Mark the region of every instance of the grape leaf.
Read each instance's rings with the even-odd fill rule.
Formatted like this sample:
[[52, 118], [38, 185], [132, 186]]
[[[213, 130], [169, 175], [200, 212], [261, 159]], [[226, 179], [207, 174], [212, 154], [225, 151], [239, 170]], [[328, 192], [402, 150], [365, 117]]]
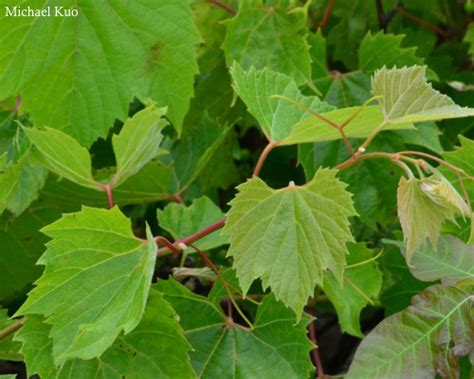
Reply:
[[[173, 175], [173, 168], [160, 162], [152, 161], [147, 164], [136, 174], [125, 181], [124, 183], [113, 189], [113, 195], [115, 203], [119, 205], [139, 204], [169, 199], [169, 196], [177, 191], [177, 187]], [[105, 193], [86, 188], [66, 180], [58, 180], [52, 178], [46, 182], [41, 192], [41, 198], [44, 203], [69, 208], [70, 204], [77, 206], [72, 210], [78, 210], [80, 205], [84, 205], [94, 207], [107, 207], [107, 199]], [[108, 172], [107, 177], [110, 177], [110, 172]]]
[[349, 253], [347, 260], [347, 265], [354, 265], [354, 267], [347, 267], [344, 273], [344, 280], [342, 288], [332, 274], [328, 273], [324, 278], [322, 289], [336, 309], [338, 316], [340, 326], [342, 331], [361, 338], [363, 337], [360, 327], [360, 313], [364, 307], [368, 304], [371, 298], [376, 298], [381, 288], [382, 280], [382, 274], [378, 269], [375, 261], [365, 263], [361, 263], [372, 258], [373, 252], [362, 243], [348, 245]]
[[320, 169], [309, 183], [303, 186], [292, 185], [278, 190], [271, 189], [258, 176], [237, 187], [240, 193], [230, 202], [231, 206], [223, 233], [229, 236], [231, 243], [228, 253], [234, 260], [234, 265], [241, 286], [245, 294], [254, 280], [261, 277], [264, 288], [270, 287], [276, 298], [292, 308], [299, 316], [304, 305], [313, 292], [316, 283], [322, 283], [323, 271], [327, 269], [333, 272], [337, 281], [341, 284], [347, 250], [345, 243], [353, 240], [349, 228], [348, 217], [356, 214], [351, 201], [351, 195], [345, 191], [345, 185], [336, 178], [336, 170]]
[[463, 42], [465, 42], [469, 43], [469, 48], [468, 53], [472, 56], [474, 56], [474, 22], [471, 22], [469, 25], [465, 35], [463, 39]]
[[[444, 152], [442, 155], [445, 160], [450, 163], [463, 170], [469, 175], [474, 176], [474, 141], [461, 135], [459, 136], [460, 146], [453, 151]], [[457, 175], [449, 169], [445, 167], [440, 167], [440, 172], [451, 182], [455, 185], [457, 185]], [[464, 183], [470, 199], [474, 199], [474, 182], [464, 178]]]
[[21, 299], [30, 287], [32, 282], [41, 274], [41, 270], [35, 263], [44, 251], [44, 245], [47, 240], [46, 236], [39, 232], [41, 228], [56, 220], [61, 216], [61, 212], [69, 208], [63, 208], [57, 204], [48, 205], [38, 201], [32, 204], [30, 208], [19, 216], [15, 217], [7, 213], [0, 216], [0, 266], [3, 268], [2, 273], [0, 289], [0, 303], [5, 304]]
[[[13, 333], [0, 340], [0, 360], [22, 361], [23, 357], [20, 351], [21, 345], [17, 342], [13, 340]], [[16, 320], [9, 320], [8, 317], [7, 310], [0, 308], [0, 331], [2, 331], [10, 326], [16, 322]]]
[[[194, 200], [190, 207], [186, 207], [185, 205], [173, 203], [167, 205], [163, 210], [157, 209], [157, 215], [160, 227], [166, 230], [172, 235], [175, 240], [186, 237], [211, 224], [224, 218], [223, 212], [207, 197], [202, 197]], [[213, 233], [195, 242], [194, 245], [202, 250], [206, 250], [218, 247], [228, 243], [227, 239], [218, 233]]]
[[127, 119], [119, 134], [113, 136], [112, 142], [117, 164], [117, 171], [113, 180], [114, 186], [118, 186], [131, 176], [137, 173], [151, 160], [155, 158], [164, 151], [160, 147], [162, 136], [161, 131], [167, 123], [162, 117], [165, 113], [165, 108], [157, 109], [153, 104], [138, 112], [131, 118]]
[[251, 378], [255, 377], [268, 378], [276, 377], [293, 378], [308, 378], [312, 366], [308, 354], [312, 346], [306, 335], [305, 325], [310, 321], [306, 315], [298, 324], [294, 324], [294, 313], [277, 302], [272, 295], [266, 296], [258, 309], [254, 324], [253, 330], [244, 329], [235, 324], [229, 322], [219, 308], [204, 297], [192, 293], [186, 288], [172, 279], [165, 281], [158, 281], [158, 287], [164, 294], [165, 299], [169, 301], [178, 314], [186, 337], [195, 350], [189, 354], [195, 371], [200, 378], [221, 378], [234, 377]]
[[[134, 96], [151, 97], [160, 106], [167, 105], [169, 109], [168, 116], [179, 132], [193, 92], [193, 78], [197, 71], [194, 45], [200, 40], [193, 23], [188, 0], [166, 1], [146, 0], [138, 6], [125, 0], [111, 2], [63, 1], [50, 0], [46, 2], [33, 1], [28, 4], [33, 8], [62, 6], [66, 9], [77, 9], [78, 17], [8, 17], [4, 12], [0, 20], [2, 41], [2, 51], [0, 55], [0, 98], [22, 93], [22, 110], [29, 112], [36, 125], [48, 125], [72, 135], [83, 145], [89, 145], [99, 137], [105, 137], [115, 118], [125, 120], [128, 104]], [[24, 5], [20, 0], [8, 3], [12, 7]], [[180, 20], [179, 25], [173, 20]]]
[[447, 96], [440, 93], [432, 88], [431, 84], [427, 83], [425, 76], [426, 66], [413, 66], [399, 69], [388, 69], [385, 67], [375, 72], [372, 78], [372, 94], [375, 96], [383, 96], [379, 101], [383, 109], [386, 121], [390, 124], [436, 120], [474, 116], [474, 108], [461, 107], [457, 105]]
[[278, 95], [287, 97], [294, 101], [299, 103], [317, 113], [324, 113], [332, 110], [335, 108], [319, 100], [319, 98], [314, 96], [308, 97], [301, 94], [294, 80], [290, 77], [283, 74], [271, 71], [267, 68], [259, 71], [252, 67], [246, 72], [238, 63], [234, 63], [231, 70], [235, 91], [247, 106], [248, 110], [257, 120], [260, 126], [269, 139], [276, 141], [283, 139], [289, 134], [294, 124], [311, 116], [308, 113], [284, 99], [270, 97], [274, 95]]
[[[442, 280], [442, 283], [448, 285], [462, 280], [469, 279], [474, 280], [474, 245], [468, 244], [453, 236], [449, 235], [442, 235], [438, 240], [436, 248], [429, 244], [422, 245], [416, 252], [412, 260], [410, 269], [413, 275], [420, 280], [429, 281]], [[386, 241], [386, 243], [392, 243], [398, 246], [403, 254], [407, 254], [403, 243], [396, 241]]]
[[338, 108], [344, 108], [352, 106], [356, 106], [363, 103], [372, 97], [370, 90], [370, 76], [360, 71], [353, 71], [355, 72], [341, 73], [333, 73], [328, 77], [317, 79], [313, 83], [323, 94], [322, 99], [329, 104]]
[[313, 81], [327, 76], [328, 72], [327, 62], [327, 58], [326, 41], [322, 34], [321, 29], [317, 29], [319, 30], [315, 33], [309, 33], [307, 38], [310, 45], [310, 54], [312, 62], [311, 67]]
[[146, 245], [131, 233], [130, 221], [116, 207], [110, 210], [83, 207], [82, 211], [65, 215], [57, 221], [41, 230], [54, 240], [47, 243], [47, 250], [37, 263], [47, 266], [43, 275], [36, 283], [36, 288], [31, 291], [27, 300], [16, 314], [41, 314], [47, 317], [46, 322], [52, 326], [51, 333], [55, 362], [60, 364], [70, 358], [89, 359], [100, 355], [109, 347], [122, 330], [127, 333], [134, 329], [141, 319], [153, 272], [156, 253], [156, 246], [148, 230], [149, 241]]
[[410, 179], [403, 177], [400, 180], [397, 194], [398, 210], [398, 214], [407, 246], [407, 250], [406, 254], [407, 262], [411, 262], [411, 259], [417, 248], [425, 242], [429, 238], [434, 245], [440, 233], [442, 223], [447, 219], [454, 220], [454, 210], [441, 206], [430, 199], [421, 189], [422, 181], [414, 178]]
[[79, 142], [72, 137], [59, 130], [48, 128], [41, 130], [29, 128], [24, 128], [24, 131], [33, 144], [41, 155], [47, 168], [59, 176], [85, 187], [99, 190], [91, 172], [92, 168], [90, 155], [87, 149], [80, 146]]
[[22, 328], [16, 333], [14, 338], [20, 345], [22, 354], [27, 367], [28, 377], [36, 374], [43, 378], [54, 378], [56, 375], [56, 369], [52, 355], [53, 343], [49, 336], [51, 327], [43, 322], [43, 317], [39, 315], [29, 315]]
[[[344, 108], [319, 114], [329, 120], [336, 125], [340, 125], [357, 113], [357, 115], [344, 129], [345, 133], [348, 137], [359, 138], [367, 137], [378, 127], [384, 122], [384, 118], [382, 110], [378, 105], [364, 107], [360, 106]], [[295, 125], [288, 136], [281, 141], [281, 145], [286, 145], [334, 140], [342, 138], [340, 132], [335, 128], [319, 118], [312, 117], [303, 120]], [[389, 124], [383, 128], [386, 130], [410, 129], [414, 127], [409, 121], [403, 123]]]
[[[347, 170], [342, 170], [339, 174], [340, 179], [348, 184], [347, 190], [353, 194], [354, 207], [359, 215], [360, 220], [376, 231], [378, 225], [386, 227], [397, 222], [396, 211], [396, 191], [401, 171], [394, 167], [389, 161], [374, 159], [362, 161]], [[306, 178], [311, 179], [319, 167], [332, 167], [350, 158], [347, 148], [342, 140], [298, 145], [298, 161], [303, 166]], [[391, 141], [387, 141], [386, 135], [391, 132], [387, 132], [374, 141], [371, 146], [376, 150], [389, 151], [393, 148]], [[355, 146], [362, 142], [354, 142]]]
[[225, 53], [227, 64], [231, 66], [235, 60], [247, 70], [252, 66], [258, 69], [265, 68], [288, 75], [295, 78], [297, 84], [303, 84], [311, 79], [311, 61], [309, 53], [309, 46], [305, 40], [306, 8], [293, 8], [290, 13], [280, 5], [276, 5], [269, 7], [264, 6], [263, 0], [240, 1], [239, 13], [233, 18], [225, 22], [227, 27], [226, 36], [222, 47]]
[[333, 55], [333, 59], [339, 61], [343, 62], [345, 66], [351, 70], [357, 69], [357, 52], [361, 42], [368, 30], [371, 30], [377, 23], [377, 15], [375, 2], [369, 2], [365, 0], [338, 0], [335, 4], [332, 14], [338, 18], [337, 22], [329, 31], [327, 39], [328, 45], [334, 49]]
[[385, 66], [388, 68], [410, 66], [423, 64], [423, 59], [416, 56], [417, 47], [402, 48], [400, 46], [404, 37], [403, 35], [384, 34], [383, 32], [379, 32], [374, 35], [369, 31], [362, 41], [360, 46], [358, 55], [359, 59], [359, 68], [363, 71], [370, 74], [376, 70]]
[[50, 326], [43, 322], [41, 316], [35, 315], [29, 317], [25, 325], [17, 334], [15, 339], [23, 343], [22, 351], [25, 357], [29, 375], [36, 373], [46, 378], [67, 378], [76, 377], [99, 378], [159, 378], [163, 377], [182, 378], [193, 378], [195, 375], [190, 364], [188, 353], [190, 346], [183, 336], [175, 312], [163, 298], [162, 294], [152, 287], [147, 302], [144, 315], [137, 327], [130, 333], [119, 336], [110, 348], [99, 358], [84, 361], [79, 359], [75, 359], [68, 361], [56, 371], [52, 354], [52, 340], [47, 337], [50, 332]]
[[[171, 155], [177, 184], [177, 191], [185, 190], [200, 178], [200, 185], [204, 188], [204, 180], [210, 181], [214, 185], [218, 187], [226, 187], [238, 178], [238, 174], [233, 159], [232, 151], [229, 148], [229, 141], [232, 137], [232, 128], [221, 125], [205, 112], [188, 124], [188, 118], [181, 138], [173, 143], [168, 147]], [[217, 161], [218, 163], [217, 167], [212, 168], [213, 164]]]
[[431, 285], [436, 284], [435, 282], [424, 282], [417, 279], [413, 276], [408, 266], [405, 258], [403, 257], [398, 248], [390, 244], [385, 244], [383, 253], [379, 260], [379, 267], [383, 274], [383, 283], [380, 297], [380, 301], [384, 307], [384, 313], [386, 317], [406, 309], [410, 304], [411, 298], [427, 288]]
[[438, 374], [444, 377], [459, 377], [458, 357], [467, 355], [473, 350], [472, 343], [474, 339], [474, 329], [472, 321], [474, 317], [472, 292], [472, 288], [445, 287], [441, 285], [433, 285], [412, 299], [412, 305], [406, 310], [382, 321], [362, 342], [356, 353], [355, 357], [346, 378], [372, 378], [389, 376], [396, 378], [432, 378]]

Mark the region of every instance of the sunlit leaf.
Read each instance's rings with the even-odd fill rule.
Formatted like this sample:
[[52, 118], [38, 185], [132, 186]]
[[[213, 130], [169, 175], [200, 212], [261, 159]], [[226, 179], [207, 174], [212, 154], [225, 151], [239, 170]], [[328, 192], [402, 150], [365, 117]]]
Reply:
[[36, 288], [31, 291], [27, 300], [16, 314], [43, 314], [46, 318], [46, 322], [52, 326], [50, 335], [53, 340], [53, 352], [55, 360], [59, 364], [70, 358], [89, 359], [100, 355], [110, 346], [121, 331], [129, 332], [136, 327], [142, 316], [153, 273], [156, 254], [156, 247], [152, 238], [145, 244], [132, 235], [130, 222], [117, 207], [110, 210], [98, 209], [84, 207], [81, 212], [64, 215], [61, 219], [42, 229], [53, 240], [47, 243], [47, 250], [37, 263], [46, 266], [44, 274], [36, 283]]
[[372, 78], [372, 94], [375, 96], [382, 96], [379, 101], [383, 109], [386, 121], [393, 124], [411, 122], [415, 122], [465, 117], [474, 115], [474, 109], [460, 106], [455, 104], [448, 96], [444, 95], [433, 89], [431, 85], [426, 80], [425, 76], [426, 66], [413, 66], [397, 69], [388, 69], [385, 67], [375, 72]]
[[337, 281], [341, 283], [347, 253], [346, 242], [353, 241], [349, 228], [348, 217], [356, 214], [349, 193], [344, 190], [346, 186], [335, 177], [337, 170], [320, 169], [309, 183], [303, 186], [296, 186], [292, 184], [285, 188], [275, 190], [266, 185], [261, 179], [254, 177], [238, 187], [239, 193], [230, 203], [231, 206], [223, 233], [229, 236], [231, 243], [228, 253], [234, 260], [234, 264], [240, 284], [245, 294], [255, 279], [261, 278], [264, 288], [270, 287], [276, 298], [292, 308], [300, 316], [308, 297], [312, 295], [315, 285], [322, 282], [323, 271], [328, 269], [334, 274]]

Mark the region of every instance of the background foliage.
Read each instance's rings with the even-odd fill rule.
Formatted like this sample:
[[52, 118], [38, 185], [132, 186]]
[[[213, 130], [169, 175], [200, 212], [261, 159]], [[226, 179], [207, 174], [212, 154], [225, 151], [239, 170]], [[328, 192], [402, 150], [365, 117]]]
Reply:
[[0, 374], [54, 378], [275, 378], [301, 378], [345, 375], [349, 378], [470, 378], [474, 376], [474, 254], [471, 201], [474, 195], [474, 101], [474, 3], [470, 0], [257, 0], [25, 1], [7, 0], [3, 6], [38, 9], [55, 6], [78, 10], [78, 17], [0, 17]]

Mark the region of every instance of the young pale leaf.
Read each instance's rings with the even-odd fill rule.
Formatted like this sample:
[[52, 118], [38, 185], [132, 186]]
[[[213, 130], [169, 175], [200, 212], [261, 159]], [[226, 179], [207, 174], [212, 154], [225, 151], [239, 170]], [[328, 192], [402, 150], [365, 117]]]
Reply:
[[[22, 361], [23, 357], [20, 351], [21, 345], [17, 342], [13, 341], [13, 334], [11, 334], [1, 339], [0, 340], [0, 360]], [[7, 309], [0, 309], [0, 331], [12, 326], [18, 320], [9, 320], [8, 318]]]
[[223, 233], [229, 236], [231, 243], [227, 256], [232, 256], [239, 281], [245, 293], [255, 279], [261, 278], [264, 288], [270, 287], [276, 298], [292, 308], [300, 316], [308, 297], [312, 295], [316, 283], [322, 283], [324, 270], [329, 269], [341, 285], [347, 250], [345, 243], [353, 240], [349, 227], [348, 217], [356, 214], [349, 193], [345, 191], [346, 185], [336, 178], [336, 170], [320, 169], [309, 183], [303, 186], [292, 185], [278, 190], [271, 189], [258, 176], [237, 187], [240, 193], [230, 202], [231, 206]]
[[425, 76], [426, 66], [413, 66], [399, 69], [388, 69], [385, 67], [375, 72], [372, 78], [372, 94], [375, 96], [382, 96], [379, 101], [383, 109], [386, 121], [390, 124], [436, 120], [473, 116], [474, 114], [474, 108], [461, 107], [455, 104], [448, 96], [444, 95], [433, 89], [431, 85], [426, 80]]
[[0, 157], [0, 215], [7, 208], [14, 196], [21, 176], [21, 172], [22, 168], [20, 163], [7, 162], [7, 158], [6, 153]]
[[[354, 107], [344, 108], [320, 114], [322, 116], [336, 125], [340, 125], [353, 116], [357, 115], [344, 129], [345, 134], [349, 137], [358, 138], [363, 138], [367, 137], [378, 127], [384, 122], [383, 112], [379, 106], [369, 106], [365, 107], [359, 106]], [[303, 120], [295, 125], [288, 136], [282, 140], [281, 145], [289, 145], [310, 142], [317, 142], [341, 139], [341, 133], [327, 122], [312, 116]], [[389, 130], [410, 129], [414, 127], [410, 122], [405, 123], [391, 124], [385, 126], [384, 130]]]
[[443, 176], [439, 172], [429, 177], [422, 180], [420, 187], [425, 194], [435, 203], [442, 207], [450, 209], [454, 212], [458, 213], [464, 217], [468, 217], [471, 215], [471, 211], [468, 205], [461, 195], [456, 190], [450, 182]]
[[[441, 235], [438, 241], [436, 248], [429, 244], [425, 244], [416, 250], [416, 254], [412, 258], [410, 270], [415, 277], [424, 281], [433, 281], [440, 280], [445, 284], [455, 283], [462, 280], [469, 279], [474, 280], [474, 245], [465, 243], [456, 237], [449, 235]], [[403, 243], [395, 241], [386, 241], [397, 245], [405, 256], [406, 249]]]
[[[126, 119], [128, 103], [136, 96], [143, 98], [151, 97], [160, 106], [169, 106], [168, 116], [179, 131], [193, 92], [193, 80], [197, 70], [195, 46], [200, 40], [194, 25], [188, 0], [145, 0], [139, 6], [126, 0], [118, 0], [111, 2], [91, 2], [87, 0], [61, 1], [62, 12], [77, 9], [78, 17], [10, 17], [3, 11], [0, 20], [0, 34], [2, 38], [2, 49], [0, 55], [0, 98], [22, 93], [22, 109], [30, 113], [35, 123], [63, 130], [74, 137], [82, 144], [88, 146], [99, 137], [105, 137], [115, 118]], [[49, 5], [53, 12], [55, 2], [34, 1], [28, 5], [40, 9]], [[22, 1], [16, 0], [9, 3], [10, 8], [24, 5]], [[180, 20], [179, 25], [173, 20]]]
[[188, 353], [191, 349], [190, 344], [184, 338], [175, 312], [160, 292], [152, 287], [147, 302], [144, 315], [137, 327], [130, 333], [118, 337], [111, 347], [98, 358], [87, 360], [74, 359], [66, 362], [63, 366], [56, 368], [53, 360], [52, 341], [48, 336], [51, 330], [50, 326], [43, 322], [43, 318], [37, 315], [29, 316], [24, 326], [17, 334], [15, 339], [24, 343], [21, 351], [24, 355], [29, 375], [38, 374], [43, 378], [52, 378], [61, 379], [83, 377], [95, 379], [115, 379], [124, 377], [132, 379], [171, 378], [189, 379], [195, 377], [189, 358]]
[[91, 159], [88, 150], [80, 145], [77, 140], [61, 131], [50, 128], [44, 128], [44, 130], [40, 130], [32, 128], [24, 128], [23, 130], [41, 155], [47, 168], [56, 174], [82, 186], [99, 190], [91, 173]]
[[225, 40], [222, 47], [225, 53], [227, 64], [230, 65], [235, 61], [239, 62], [246, 70], [252, 66], [258, 69], [267, 68], [294, 77], [298, 85], [309, 81], [311, 77], [311, 61], [309, 53], [309, 47], [305, 39], [306, 8], [296, 8], [289, 12], [281, 6], [265, 7], [262, 0], [241, 1], [238, 14], [232, 19], [227, 22], [227, 30]]
[[370, 30], [362, 41], [358, 52], [359, 60], [359, 69], [370, 74], [376, 70], [385, 66], [389, 68], [419, 65], [423, 65], [423, 59], [416, 56], [417, 47], [402, 48], [400, 46], [404, 37], [403, 35], [384, 34], [382, 31], [372, 35]]
[[318, 97], [312, 96], [310, 97], [302, 95], [295, 82], [292, 78], [283, 74], [274, 72], [266, 68], [259, 71], [252, 67], [246, 72], [236, 61], [231, 68], [231, 73], [236, 93], [245, 103], [249, 111], [257, 120], [264, 133], [273, 141], [278, 141], [288, 136], [294, 125], [305, 119], [308, 119], [311, 115], [283, 98], [270, 98], [275, 95], [284, 96], [298, 103], [316, 113], [324, 113], [332, 110], [335, 108], [323, 102]]
[[156, 157], [163, 151], [160, 147], [162, 136], [161, 132], [163, 128], [167, 123], [162, 117], [166, 113], [166, 108], [157, 108], [153, 105], [151, 105], [137, 113], [133, 117], [126, 120], [119, 134], [113, 136], [112, 141], [114, 151], [116, 159], [117, 170], [113, 180], [114, 186], [118, 186], [128, 178], [139, 172], [148, 162]]
[[47, 245], [47, 250], [37, 263], [47, 266], [42, 276], [36, 283], [36, 288], [30, 292], [27, 300], [16, 314], [43, 314], [46, 318], [46, 322], [52, 326], [53, 352], [55, 361], [59, 364], [70, 358], [90, 359], [101, 355], [113, 342], [123, 329], [126, 334], [136, 327], [142, 316], [152, 277], [156, 255], [156, 246], [149, 231], [147, 231], [149, 242], [144, 243], [136, 238], [131, 231], [130, 221], [116, 207], [110, 210], [83, 207], [82, 211], [64, 215], [61, 219], [41, 230], [52, 239]]
[[178, 314], [186, 337], [195, 350], [190, 353], [191, 363], [198, 377], [205, 379], [238, 377], [243, 378], [308, 378], [312, 367], [309, 356], [312, 345], [306, 336], [306, 331], [305, 327], [309, 320], [306, 316], [296, 326], [294, 320], [294, 313], [275, 300], [272, 294], [266, 297], [258, 308], [253, 330], [244, 329], [229, 321], [218, 306], [201, 296], [192, 293], [185, 287], [171, 279], [167, 281], [158, 281], [158, 287], [164, 294], [165, 299], [169, 301]]
[[372, 300], [369, 299], [377, 297], [381, 288], [382, 280], [382, 274], [379, 270], [375, 261], [364, 263], [363, 262], [369, 260], [373, 257], [373, 252], [362, 243], [348, 245], [349, 253], [347, 260], [348, 265], [356, 265], [345, 269], [342, 289], [338, 282], [330, 272], [324, 278], [322, 289], [336, 309], [338, 316], [340, 326], [342, 331], [361, 338], [363, 337], [360, 327], [360, 314], [363, 308]]
[[[208, 197], [203, 197], [193, 201], [192, 205], [188, 207], [184, 205], [174, 203], [167, 205], [163, 210], [157, 209], [157, 216], [160, 227], [166, 230], [172, 235], [175, 240], [186, 237], [211, 224], [224, 218], [224, 215], [218, 206], [216, 206]], [[228, 239], [217, 233], [213, 233], [195, 242], [194, 245], [203, 250], [206, 250], [218, 247], [228, 243]]]
[[442, 224], [446, 219], [454, 220], [454, 211], [449, 208], [443, 207], [431, 200], [424, 192], [421, 188], [423, 182], [418, 179], [407, 179], [403, 176], [400, 180], [397, 194], [398, 210], [398, 215], [407, 245], [407, 252], [406, 254], [407, 262], [410, 262], [415, 251], [420, 246], [429, 238], [434, 245], [439, 235]]
[[473, 351], [472, 341], [474, 340], [474, 312], [472, 292], [473, 288], [445, 287], [441, 285], [434, 285], [413, 298], [412, 304], [409, 308], [382, 321], [362, 342], [357, 351], [349, 372], [345, 377], [349, 379], [396, 378], [433, 378], [438, 374], [443, 377], [450, 378], [459, 377], [459, 366], [458, 357], [467, 355]]

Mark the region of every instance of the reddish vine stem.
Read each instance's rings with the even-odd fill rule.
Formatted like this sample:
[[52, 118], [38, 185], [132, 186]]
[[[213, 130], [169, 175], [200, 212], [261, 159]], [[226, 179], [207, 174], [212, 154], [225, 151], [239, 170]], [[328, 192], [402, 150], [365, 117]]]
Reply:
[[445, 166], [451, 169], [451, 170], [464, 176], [471, 180], [474, 180], [474, 177], [468, 174], [463, 170], [437, 157], [427, 153], [415, 151], [402, 151], [395, 154], [402, 155], [415, 155], [424, 157], [437, 162], [440, 164]]
[[226, 4], [225, 4], [218, 0], [207, 0], [208, 2], [217, 6], [231, 14], [235, 15], [237, 13], [233, 8]]
[[23, 318], [18, 319], [12, 324], [6, 328], [0, 331], [0, 341], [15, 332], [22, 327], [25, 321], [26, 321], [26, 317], [21, 317]]
[[327, 25], [332, 11], [335, 4], [335, 0], [330, 0], [330, 1], [327, 7], [323, 16], [323, 18], [320, 25], [321, 28], [325, 28]]
[[402, 16], [413, 21], [423, 27], [435, 33], [444, 38], [447, 36], [447, 32], [437, 26], [430, 23], [412, 14], [407, 11], [402, 7], [399, 7], [395, 9], [395, 11]]
[[[225, 225], [225, 218], [224, 218], [208, 226], [185, 238], [176, 241], [172, 246], [180, 251], [179, 244], [182, 243], [188, 246], [194, 242], [212, 233], [221, 228]], [[157, 250], [157, 257], [170, 254], [173, 250], [166, 246]]]
[[260, 156], [255, 167], [253, 172], [253, 176], [258, 176], [265, 161], [270, 152], [272, 151], [274, 147], [278, 146], [279, 143], [277, 142], [270, 141], [266, 146], [260, 155]]
[[319, 348], [316, 335], [315, 327], [315, 323], [316, 322], [312, 321], [311, 322], [308, 326], [309, 334], [311, 340], [315, 346], [315, 347], [311, 352], [312, 358], [317, 370], [317, 378], [320, 379], [324, 379], [325, 377], [324, 371], [322, 363], [319, 352]]
[[106, 193], [107, 198], [108, 206], [110, 209], [114, 207], [114, 202], [112, 188], [113, 185], [111, 181], [107, 184], [106, 185], [99, 182], [96, 182], [96, 185]]
[[167, 247], [171, 252], [175, 254], [179, 254], [181, 251], [182, 250], [175, 246], [169, 240], [164, 237], [160, 236], [158, 236], [154, 238], [154, 239], [157, 244], [161, 244]]

